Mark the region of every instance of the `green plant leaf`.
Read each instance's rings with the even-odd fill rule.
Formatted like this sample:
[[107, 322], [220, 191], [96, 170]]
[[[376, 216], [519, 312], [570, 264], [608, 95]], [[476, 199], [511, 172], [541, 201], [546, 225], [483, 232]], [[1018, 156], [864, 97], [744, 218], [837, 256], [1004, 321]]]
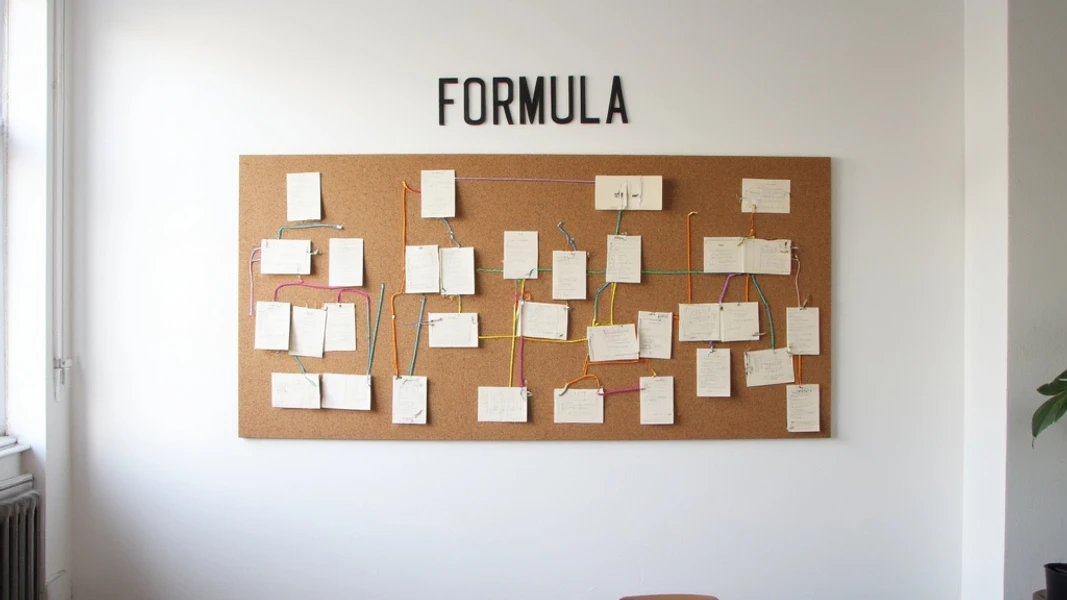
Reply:
[[1067, 381], [1057, 379], [1049, 383], [1044, 384], [1037, 388], [1037, 391], [1041, 394], [1047, 396], [1053, 396], [1062, 392], [1067, 391]]
[[1032, 420], [1032, 434], [1035, 439], [1044, 430], [1056, 422], [1067, 413], [1067, 392], [1061, 392], [1048, 400], [1044, 403], [1034, 412]]

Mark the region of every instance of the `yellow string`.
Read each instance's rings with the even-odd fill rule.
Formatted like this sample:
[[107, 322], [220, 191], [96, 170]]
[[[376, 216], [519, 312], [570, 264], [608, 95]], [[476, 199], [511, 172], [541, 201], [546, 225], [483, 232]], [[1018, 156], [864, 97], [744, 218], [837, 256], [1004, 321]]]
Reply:
[[512, 340], [510, 356], [508, 385], [513, 387], [514, 377], [514, 372], [516, 353], [517, 326], [520, 304], [520, 299], [525, 295], [525, 279], [522, 279], [519, 294], [515, 301], [513, 312]]
[[457, 310], [458, 314], [463, 312], [462, 307], [462, 296], [456, 295], [458, 296], [455, 296], [457, 303], [458, 308]]
[[614, 311], [616, 291], [617, 283], [612, 283], [611, 289], [610, 304], [610, 312], [609, 316], [610, 324], [614, 326]]

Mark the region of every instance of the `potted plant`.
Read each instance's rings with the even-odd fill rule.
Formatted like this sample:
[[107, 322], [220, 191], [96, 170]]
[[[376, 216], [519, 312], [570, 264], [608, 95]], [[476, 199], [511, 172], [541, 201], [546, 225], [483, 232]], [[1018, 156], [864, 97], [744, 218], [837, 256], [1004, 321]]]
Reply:
[[[1044, 384], [1037, 388], [1038, 393], [1050, 397], [1036, 409], [1032, 418], [1032, 434], [1034, 442], [1039, 434], [1067, 414], [1067, 370], [1048, 383]], [[1046, 589], [1046, 600], [1067, 600], [1067, 563], [1049, 563], [1045, 565]]]

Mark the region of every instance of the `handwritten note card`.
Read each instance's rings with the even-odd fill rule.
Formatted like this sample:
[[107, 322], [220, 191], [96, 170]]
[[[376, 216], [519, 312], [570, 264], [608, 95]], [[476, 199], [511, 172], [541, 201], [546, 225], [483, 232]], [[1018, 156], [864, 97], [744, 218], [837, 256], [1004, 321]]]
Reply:
[[478, 388], [478, 422], [506, 422], [523, 423], [527, 422], [527, 389], [523, 387], [487, 387], [483, 386]]
[[642, 358], [667, 359], [671, 358], [672, 343], [673, 313], [667, 312], [654, 312], [638, 311], [637, 329], [639, 346], [639, 356]]
[[518, 334], [525, 337], [560, 340], [566, 340], [568, 331], [568, 306], [560, 304], [530, 302], [525, 301], [520, 306], [518, 329]]
[[725, 274], [745, 272], [745, 259], [744, 238], [736, 237], [704, 237], [704, 265], [703, 272], [708, 273], [718, 273]]
[[704, 304], [679, 304], [679, 341], [683, 342], [702, 341], [718, 341], [720, 336], [720, 312], [718, 304], [702, 303]]
[[787, 323], [787, 345], [793, 355], [819, 355], [820, 349], [819, 308], [815, 307], [787, 307], [786, 311]]
[[741, 200], [741, 212], [746, 213], [756, 212], [761, 213], [773, 213], [786, 214], [790, 213], [791, 180], [755, 179], [743, 178], [742, 183]]
[[538, 231], [504, 231], [504, 256], [503, 279], [538, 279]]
[[336, 287], [363, 286], [364, 240], [359, 238], [330, 238], [329, 243], [329, 286]]
[[674, 377], [640, 377], [640, 424], [645, 425], [669, 425], [674, 423]]
[[299, 356], [320, 358], [323, 356], [327, 311], [320, 309], [312, 309], [298, 306], [292, 308], [291, 327], [290, 335], [291, 339], [289, 352], [290, 356]]
[[427, 378], [422, 376], [393, 376], [392, 381], [392, 423], [397, 424], [418, 424], [425, 425], [427, 421]]
[[585, 300], [587, 293], [587, 256], [585, 252], [569, 251], [553, 251], [552, 298], [558, 300]]
[[746, 386], [751, 387], [788, 383], [794, 382], [794, 374], [792, 357], [784, 348], [745, 352]]
[[291, 373], [272, 373], [271, 382], [271, 406], [277, 408], [302, 409], [320, 409], [320, 384], [319, 375], [315, 374]]
[[286, 177], [287, 187], [287, 221], [321, 220], [321, 183], [320, 172], [312, 173], [288, 173]]
[[438, 245], [422, 245], [420, 246], [407, 246], [405, 256], [405, 293], [438, 293], [440, 289], [440, 263]]
[[266, 239], [261, 241], [260, 252], [260, 273], [265, 274], [281, 274], [304, 275], [311, 274], [311, 240]]
[[792, 263], [792, 240], [766, 240], [751, 238], [725, 237], [704, 237], [704, 273], [738, 273], [790, 275]]
[[598, 362], [622, 360], [635, 360], [639, 358], [639, 347], [634, 324], [587, 327], [587, 343], [590, 362]]
[[360, 410], [371, 410], [371, 379], [369, 375], [338, 374], [323, 374], [321, 379], [322, 397], [321, 407], [325, 409]]
[[323, 306], [326, 313], [324, 350], [328, 352], [333, 351], [353, 351], [357, 350], [356, 333], [355, 305], [350, 303], [328, 303]]
[[697, 397], [731, 397], [731, 350], [722, 348], [716, 349], [698, 348], [696, 354]]
[[607, 245], [607, 253], [606, 282], [641, 283], [641, 236], [609, 235]]
[[254, 348], [262, 350], [289, 350], [290, 316], [290, 304], [281, 302], [261, 302], [256, 302], [256, 314]]
[[422, 170], [421, 175], [421, 185], [420, 192], [422, 205], [420, 214], [424, 218], [447, 218], [456, 217], [455, 170]]
[[429, 313], [428, 317], [429, 337], [429, 347], [434, 348], [478, 348], [479, 320], [477, 313]]
[[721, 331], [718, 339], [725, 342], [738, 341], [754, 341], [759, 339], [759, 305], [755, 302], [743, 302], [739, 303], [727, 303], [720, 305], [720, 319]]
[[475, 274], [474, 247], [447, 247], [440, 249], [441, 294], [450, 296], [475, 294]]
[[554, 389], [554, 423], [565, 423], [602, 424], [604, 420], [604, 401], [603, 396], [597, 393], [604, 391], [595, 389]]
[[788, 385], [786, 389], [787, 431], [791, 433], [812, 432], [820, 432], [820, 395], [819, 384], [804, 384], [802, 385]]
[[663, 176], [617, 176], [597, 175], [595, 179], [595, 209], [600, 210], [662, 210], [663, 186]]

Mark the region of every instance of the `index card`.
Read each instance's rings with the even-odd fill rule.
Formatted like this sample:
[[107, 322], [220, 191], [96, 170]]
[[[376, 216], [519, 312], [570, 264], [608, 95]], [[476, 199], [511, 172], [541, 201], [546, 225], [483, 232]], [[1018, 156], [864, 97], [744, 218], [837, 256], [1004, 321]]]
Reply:
[[441, 294], [450, 296], [475, 294], [475, 278], [474, 247], [446, 247], [440, 249], [441, 289]]
[[672, 343], [673, 313], [667, 312], [654, 312], [638, 311], [637, 331], [639, 346], [639, 356], [642, 358], [667, 359], [671, 358]]
[[338, 287], [362, 286], [364, 271], [363, 267], [364, 251], [364, 241], [360, 238], [330, 238], [329, 243], [329, 287]]
[[745, 272], [755, 274], [790, 275], [792, 262], [791, 240], [775, 240], [745, 239]]
[[420, 424], [425, 425], [427, 421], [427, 378], [423, 376], [394, 376], [392, 380], [392, 423], [397, 424]]
[[731, 397], [731, 351], [727, 349], [718, 349], [698, 348], [696, 356], [697, 397]]
[[320, 409], [320, 383], [318, 374], [288, 373], [272, 373], [271, 380], [271, 406], [277, 408], [308, 409]]
[[289, 350], [290, 316], [290, 304], [281, 302], [268, 302], [258, 301], [256, 305], [256, 314], [254, 348], [262, 350]]
[[331, 409], [356, 410], [371, 410], [372, 385], [370, 375], [335, 374], [323, 374], [321, 379], [322, 397], [322, 408]]
[[321, 220], [321, 203], [320, 172], [310, 173], [288, 173], [286, 177], [287, 187], [287, 221]]
[[591, 389], [554, 389], [554, 423], [569, 423], [602, 424], [604, 420], [604, 400], [601, 394], [603, 390]]
[[478, 422], [512, 422], [523, 423], [527, 422], [527, 389], [523, 387], [490, 387], [480, 386], [478, 390]]
[[405, 293], [438, 293], [440, 289], [440, 267], [438, 245], [422, 245], [420, 246], [407, 246], [405, 254]]
[[746, 386], [751, 387], [794, 382], [794, 374], [792, 356], [784, 349], [771, 349], [765, 350], [745, 352]]
[[718, 339], [725, 342], [738, 341], [755, 341], [759, 339], [759, 306], [757, 302], [740, 302], [738, 303], [726, 303], [719, 306], [721, 310], [720, 314], [721, 332]]
[[266, 239], [261, 241], [260, 264], [260, 273], [265, 274], [283, 274], [306, 275], [311, 273], [311, 241], [306, 239]]
[[787, 431], [791, 433], [810, 432], [820, 432], [820, 390], [818, 384], [804, 384], [802, 385], [788, 385], [786, 389], [787, 421]]
[[456, 212], [455, 189], [455, 170], [421, 170], [421, 217], [426, 218], [448, 218], [455, 217]]
[[552, 298], [558, 300], [584, 300], [587, 296], [587, 256], [586, 252], [570, 251], [554, 251], [552, 269]]
[[597, 175], [595, 179], [595, 210], [662, 210], [662, 195], [663, 180], [662, 176], [615, 176]]
[[640, 377], [640, 424], [645, 425], [669, 425], [674, 423], [674, 381], [673, 377], [654, 376], [656, 377]]
[[289, 354], [295, 356], [316, 357], [320, 359], [323, 355], [326, 323], [326, 310], [305, 308], [297, 306], [292, 308], [291, 329], [291, 342]]
[[477, 313], [429, 313], [428, 317], [429, 337], [429, 347], [443, 348], [447, 347], [458, 348], [477, 348], [479, 344], [479, 319]]
[[716, 341], [720, 339], [720, 308], [718, 304], [702, 303], [704, 304], [679, 304], [679, 319], [678, 338], [680, 342], [695, 341]]
[[791, 180], [755, 179], [743, 178], [741, 197], [742, 197], [741, 212], [746, 213], [756, 212], [761, 213], [775, 213], [786, 214], [790, 213], [790, 198]]
[[353, 351], [357, 350], [356, 333], [356, 320], [355, 305], [350, 303], [326, 303], [323, 308], [326, 312], [325, 325], [325, 334], [324, 351]]
[[718, 273], [729, 274], [743, 273], [745, 269], [745, 255], [744, 238], [738, 237], [704, 237], [704, 265], [703, 272], [708, 273]]
[[518, 335], [526, 337], [559, 340], [566, 340], [568, 331], [568, 307], [562, 304], [542, 303], [523, 301], [520, 306], [518, 325]]
[[503, 279], [538, 279], [538, 231], [504, 231], [504, 256]]
[[815, 307], [787, 307], [786, 311], [787, 323], [786, 327], [787, 333], [787, 346], [792, 355], [819, 355], [820, 349], [819, 308]]
[[606, 282], [641, 283], [641, 236], [608, 235], [607, 251]]
[[587, 327], [587, 341], [589, 360], [593, 362], [600, 362], [622, 360], [635, 360], [639, 358], [639, 347], [634, 324]]

